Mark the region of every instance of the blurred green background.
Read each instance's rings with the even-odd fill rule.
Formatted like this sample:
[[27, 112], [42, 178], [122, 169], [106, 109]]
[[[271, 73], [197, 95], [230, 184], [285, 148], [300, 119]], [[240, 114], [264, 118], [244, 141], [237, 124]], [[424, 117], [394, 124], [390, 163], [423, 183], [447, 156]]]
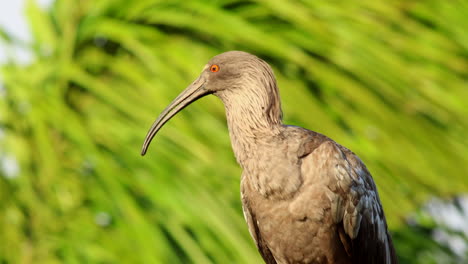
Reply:
[[273, 1], [201, 0], [191, 1], [57, 0], [47, 10], [28, 0], [24, 11], [32, 33], [31, 41], [19, 41], [12, 32], [0, 29], [0, 41], [7, 47], [21, 47], [33, 54], [30, 63], [17, 63], [12, 55], [0, 68], [0, 263], [262, 263], [248, 232], [242, 215], [239, 191], [240, 170], [232, 153], [222, 103], [211, 95], [190, 106], [167, 124], [157, 136], [145, 157], [140, 157], [140, 148], [148, 128], [165, 106], [197, 76], [209, 58], [226, 50], [244, 50], [263, 58], [273, 67], [279, 83], [286, 123], [305, 127], [325, 134], [356, 152], [370, 169], [377, 184], [401, 263], [468, 263], [468, 195], [468, 155], [468, 3], [464, 1]]

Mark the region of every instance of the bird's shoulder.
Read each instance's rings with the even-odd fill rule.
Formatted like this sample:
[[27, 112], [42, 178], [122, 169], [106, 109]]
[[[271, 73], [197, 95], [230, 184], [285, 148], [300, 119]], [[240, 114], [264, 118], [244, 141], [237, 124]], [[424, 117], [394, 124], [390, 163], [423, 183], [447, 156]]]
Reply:
[[285, 125], [282, 130], [280, 136], [287, 145], [294, 146], [291, 150], [295, 152], [298, 158], [304, 157], [311, 153], [317, 148], [325, 142], [332, 141], [331, 139], [324, 135], [317, 132], [305, 129], [301, 127], [293, 126], [289, 125]]

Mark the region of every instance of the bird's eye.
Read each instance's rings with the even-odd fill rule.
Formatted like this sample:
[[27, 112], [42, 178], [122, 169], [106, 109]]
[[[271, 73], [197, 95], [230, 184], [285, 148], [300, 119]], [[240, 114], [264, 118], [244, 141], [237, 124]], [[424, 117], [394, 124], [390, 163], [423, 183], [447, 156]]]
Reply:
[[210, 71], [213, 72], [218, 72], [220, 68], [219, 67], [218, 65], [214, 64], [210, 67]]

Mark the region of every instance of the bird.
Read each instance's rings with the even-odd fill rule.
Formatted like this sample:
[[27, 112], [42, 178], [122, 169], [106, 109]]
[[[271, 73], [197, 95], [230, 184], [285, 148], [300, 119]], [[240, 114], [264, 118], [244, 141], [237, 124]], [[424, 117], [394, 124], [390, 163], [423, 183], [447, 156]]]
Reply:
[[200, 75], [165, 108], [150, 128], [143, 143], [141, 155], [145, 155], [152, 139], [165, 123], [187, 106], [201, 97], [212, 94], [220, 98], [224, 105], [231, 144], [236, 160], [242, 169], [240, 184], [243, 212], [250, 234], [266, 264], [328, 264], [335, 263], [342, 264], [355, 263], [392, 264], [397, 263], [397, 258], [375, 182], [363, 162], [351, 151], [323, 134], [295, 126], [283, 124], [279, 90], [275, 76], [269, 64], [255, 55], [241, 51], [228, 51], [213, 57], [204, 67]]

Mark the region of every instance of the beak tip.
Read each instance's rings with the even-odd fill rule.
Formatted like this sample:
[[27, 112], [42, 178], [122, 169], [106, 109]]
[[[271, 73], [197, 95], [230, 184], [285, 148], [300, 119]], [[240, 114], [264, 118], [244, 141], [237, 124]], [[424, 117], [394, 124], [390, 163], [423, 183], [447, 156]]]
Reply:
[[142, 149], [140, 154], [142, 155], [140, 156], [144, 156], [146, 154], [147, 150], [148, 149], [144, 148]]

